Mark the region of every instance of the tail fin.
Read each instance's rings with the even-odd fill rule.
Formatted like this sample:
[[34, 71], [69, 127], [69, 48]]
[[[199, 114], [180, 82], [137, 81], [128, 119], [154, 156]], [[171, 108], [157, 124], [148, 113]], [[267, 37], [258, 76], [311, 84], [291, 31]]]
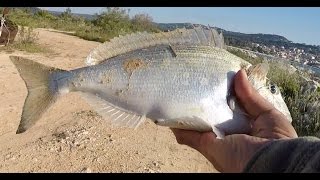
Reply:
[[63, 71], [63, 70], [52, 68], [25, 58], [16, 56], [10, 56], [11, 60], [18, 70], [21, 77], [24, 81], [28, 90], [28, 94], [25, 100], [20, 123], [18, 128], [16, 134], [22, 133], [32, 126], [39, 120], [42, 115], [56, 100], [58, 95], [58, 91], [55, 87], [54, 81], [51, 80], [52, 78], [51, 74], [58, 71]]

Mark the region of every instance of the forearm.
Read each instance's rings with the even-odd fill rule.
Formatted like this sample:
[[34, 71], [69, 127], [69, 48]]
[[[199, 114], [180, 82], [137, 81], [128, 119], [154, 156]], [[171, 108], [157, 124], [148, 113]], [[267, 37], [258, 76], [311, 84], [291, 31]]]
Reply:
[[297, 172], [295, 173], [304, 172], [308, 173], [315, 172], [320, 172], [320, 139], [313, 137], [301, 137], [296, 139], [286, 140], [275, 140], [267, 144], [258, 151], [249, 162], [243, 172], [257, 172], [255, 173], [262, 172]]

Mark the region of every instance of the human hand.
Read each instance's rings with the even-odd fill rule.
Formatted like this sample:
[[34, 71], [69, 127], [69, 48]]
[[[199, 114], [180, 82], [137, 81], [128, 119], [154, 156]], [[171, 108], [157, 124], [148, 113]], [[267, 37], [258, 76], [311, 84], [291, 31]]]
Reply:
[[239, 134], [227, 135], [222, 139], [217, 139], [215, 134], [212, 132], [208, 132], [202, 133], [195, 131], [176, 129], [172, 129], [178, 143], [190, 146], [198, 151], [208, 159], [219, 172], [242, 172], [246, 165], [255, 153], [264, 145], [273, 139], [286, 139], [298, 137], [296, 131], [286, 117], [261, 96], [252, 86], [249, 82], [246, 74], [244, 70], [240, 70], [235, 77], [235, 92], [240, 102], [251, 118], [251, 130], [250, 134]]

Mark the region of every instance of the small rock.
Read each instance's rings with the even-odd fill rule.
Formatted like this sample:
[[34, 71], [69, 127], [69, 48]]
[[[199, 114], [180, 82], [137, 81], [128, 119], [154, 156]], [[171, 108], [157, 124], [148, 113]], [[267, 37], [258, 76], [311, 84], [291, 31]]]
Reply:
[[88, 131], [84, 131], [83, 133], [84, 135], [88, 135], [90, 133]]
[[153, 173], [155, 173], [155, 171], [151, 169], [147, 168], [143, 168], [148, 172]]
[[74, 145], [79, 146], [80, 144], [80, 142], [76, 141], [75, 140]]
[[86, 145], [82, 144], [78, 147], [81, 149], [85, 149], [86, 147]]
[[5, 158], [8, 159], [11, 157], [11, 154], [7, 154]]
[[62, 147], [60, 146], [57, 150], [57, 152], [61, 152], [62, 151]]
[[92, 170], [89, 168], [83, 168], [81, 171], [81, 173], [92, 173]]
[[158, 163], [154, 161], [153, 164], [153, 165], [157, 167], [158, 166], [160, 165]]
[[98, 157], [97, 159], [96, 157], [96, 161], [99, 163], [103, 162], [102, 161], [102, 158]]

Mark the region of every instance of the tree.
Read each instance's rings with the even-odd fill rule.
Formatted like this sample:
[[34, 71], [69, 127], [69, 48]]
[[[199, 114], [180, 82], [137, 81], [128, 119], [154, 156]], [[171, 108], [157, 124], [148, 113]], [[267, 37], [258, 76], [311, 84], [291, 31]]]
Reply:
[[131, 22], [132, 21], [133, 26], [135, 30], [142, 31], [140, 30], [145, 31], [155, 31], [157, 29], [154, 23], [153, 24], [153, 20], [152, 17], [147, 14], [137, 14], [132, 18]]
[[42, 18], [44, 18], [48, 19], [53, 20], [57, 19], [54, 15], [50, 14], [47, 10], [41, 10], [37, 12], [36, 11], [35, 16]]
[[66, 14], [71, 15], [71, 9], [72, 8], [68, 7], [65, 12]]
[[116, 36], [120, 34], [125, 34], [132, 31], [130, 18], [128, 14], [129, 10], [123, 8], [115, 7], [107, 7], [105, 12], [104, 10], [101, 14], [98, 14], [96, 19], [92, 21], [93, 25], [97, 26], [107, 33], [111, 36]]
[[151, 24], [153, 20], [152, 17], [147, 14], [137, 14], [132, 18], [132, 22], [136, 24], [142, 25], [146, 25]]
[[69, 6], [60, 16], [61, 18], [66, 19], [72, 19], [73, 18], [72, 15], [71, 9]]

